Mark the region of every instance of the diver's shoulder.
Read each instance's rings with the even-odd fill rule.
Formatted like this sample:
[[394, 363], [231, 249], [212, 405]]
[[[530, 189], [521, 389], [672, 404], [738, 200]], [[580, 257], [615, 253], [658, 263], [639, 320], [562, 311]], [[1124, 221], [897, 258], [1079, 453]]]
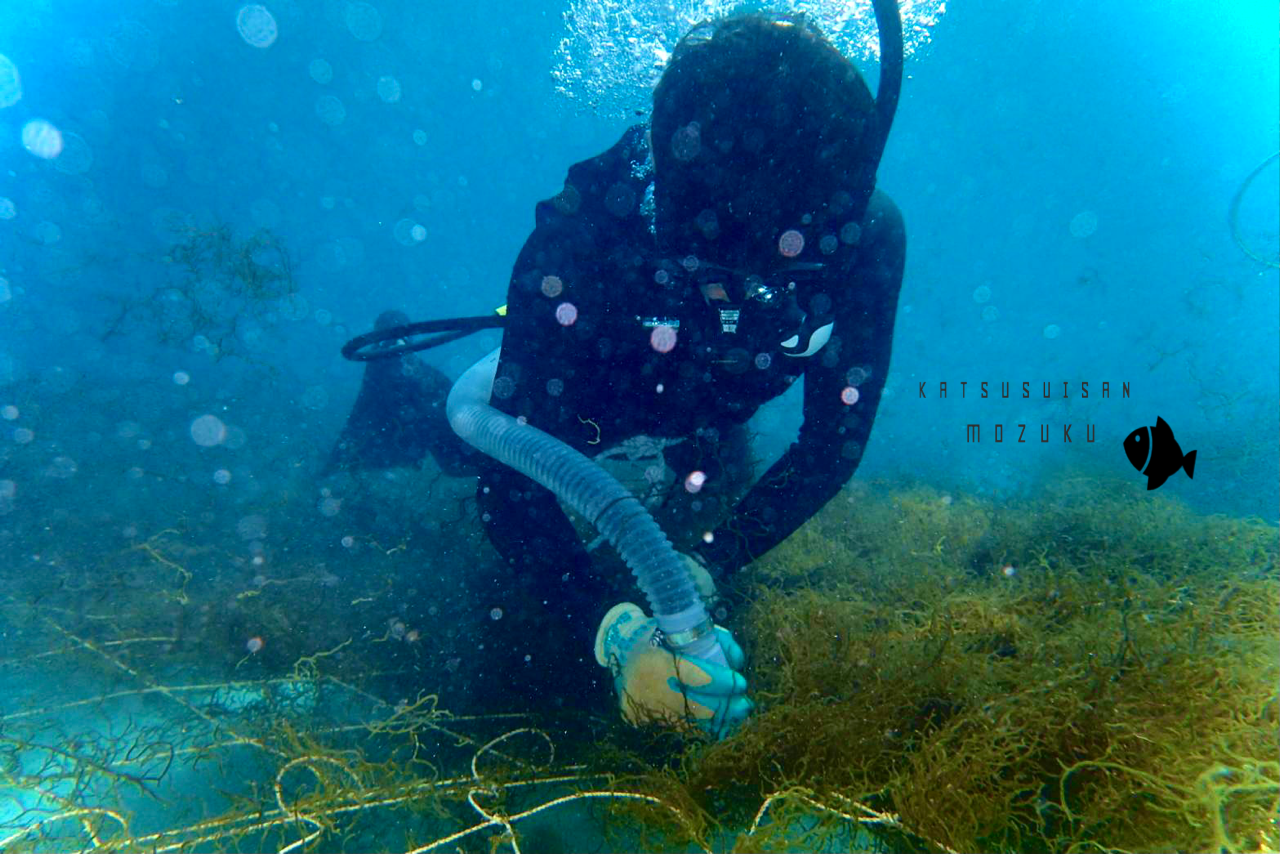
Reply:
[[636, 181], [647, 179], [651, 164], [648, 141], [648, 125], [638, 124], [628, 128], [614, 145], [600, 154], [573, 164], [569, 169], [569, 180], [597, 177], [603, 175]]
[[619, 141], [603, 153], [570, 166], [562, 189], [556, 196], [539, 203], [536, 216], [538, 225], [549, 225], [571, 218], [595, 228], [635, 230], [648, 228], [648, 201], [652, 179], [652, 160], [649, 154], [647, 125], [637, 125], [627, 129]]

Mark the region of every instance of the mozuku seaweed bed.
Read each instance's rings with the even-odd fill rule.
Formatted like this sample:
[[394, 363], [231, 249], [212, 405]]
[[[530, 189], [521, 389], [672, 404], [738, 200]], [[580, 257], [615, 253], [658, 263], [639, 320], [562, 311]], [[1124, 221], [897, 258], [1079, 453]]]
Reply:
[[[548, 850], [584, 842], [626, 850], [1252, 851], [1277, 849], [1280, 595], [1276, 526], [1261, 521], [1205, 517], [1127, 484], [1064, 480], [1033, 501], [998, 501], [922, 488], [854, 485], [727, 592], [759, 711], [722, 742], [555, 715], [453, 715], [448, 693], [404, 695], [400, 688], [449, 666], [435, 636], [411, 642], [375, 609], [421, 573], [421, 549], [415, 542], [353, 551], [363, 572], [339, 581], [317, 569], [301, 529], [293, 547], [296, 572], [276, 571], [271, 584], [245, 584], [244, 572], [217, 574], [218, 550], [197, 525], [175, 526], [109, 554], [57, 564], [11, 590], [0, 612], [9, 635], [0, 677], [26, 686], [0, 709], [0, 848], [14, 850]], [[255, 654], [242, 647], [250, 627], [261, 627], [269, 646]], [[306, 610], [309, 632], [287, 623]]]

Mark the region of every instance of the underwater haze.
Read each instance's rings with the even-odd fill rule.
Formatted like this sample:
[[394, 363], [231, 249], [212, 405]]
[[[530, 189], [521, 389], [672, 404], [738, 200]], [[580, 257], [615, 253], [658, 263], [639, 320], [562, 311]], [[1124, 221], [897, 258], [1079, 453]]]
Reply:
[[[1280, 504], [1280, 25], [1275, 2], [968, 0], [906, 4], [907, 55], [901, 102], [877, 178], [906, 219], [907, 257], [884, 400], [853, 484], [759, 573], [755, 610], [736, 615], [769, 693], [749, 738], [818, 731], [854, 743], [828, 711], [804, 704], [827, 678], [871, 683], [795, 652], [794, 634], [839, 616], [872, 627], [869, 610], [935, 573], [942, 598], [976, 583], [972, 609], [943, 598], [917, 628], [867, 643], [888, 658], [911, 636], [930, 651], [910, 668], [1009, 666], [1061, 641], [1037, 681], [1101, 636], [1088, 691], [1178, 658], [1133, 697], [1176, 695], [1197, 682], [1242, 703], [1215, 717], [1213, 699], [1133, 732], [1222, 734], [1222, 753], [1197, 755], [1165, 816], [1214, 805], [1223, 826], [1203, 838], [1139, 818], [1114, 838], [1078, 816], [1139, 810], [1176, 789], [1132, 757], [1134, 791], [1121, 790], [1120, 747], [1064, 735], [1015, 796], [1017, 833], [995, 813], [954, 819], [904, 769], [912, 758], [952, 749], [927, 740], [986, 693], [943, 682], [866, 720], [905, 758], [884, 761], [885, 777], [835, 778], [775, 747], [776, 779], [698, 746], [699, 774], [615, 726], [539, 730], [537, 704], [504, 719], [478, 708], [486, 631], [504, 612], [467, 583], [469, 568], [498, 561], [476, 517], [475, 480], [420, 466], [333, 476], [323, 470], [360, 389], [363, 367], [339, 352], [388, 308], [420, 321], [490, 314], [502, 304], [537, 203], [561, 191], [569, 166], [606, 150], [651, 107], [646, 99], [675, 40], [704, 14], [733, 12], [737, 4], [610, 0], [482, 0], [454, 5], [406, 0], [0, 0], [0, 848], [167, 850], [658, 850], [650, 829], [677, 850], [749, 850], [768, 824], [775, 850], [849, 850], [890, 826], [898, 843], [1019, 850], [1039, 820], [1035, 845], [1274, 851], [1274, 770], [1255, 735], [1277, 728], [1275, 688], [1200, 668], [1232, 660], [1267, 678]], [[869, 1], [789, 2], [810, 13], [875, 85], [878, 50]], [[1196, 463], [1153, 490], [1126, 456], [1125, 437], [1162, 419]], [[797, 436], [799, 397], [790, 391], [750, 422], [760, 458], [777, 457]], [[451, 380], [499, 344], [501, 332], [490, 329], [423, 354]], [[803, 790], [822, 805], [775, 808], [769, 792]], [[1162, 645], [1199, 632], [1216, 639], [1179, 658]], [[816, 836], [835, 811], [858, 827]], [[886, 591], [854, 605], [853, 578]], [[1132, 639], [1149, 624], [1169, 627], [1147, 647]], [[998, 721], [995, 698], [973, 714]], [[822, 761], [857, 765], [831, 748]]]

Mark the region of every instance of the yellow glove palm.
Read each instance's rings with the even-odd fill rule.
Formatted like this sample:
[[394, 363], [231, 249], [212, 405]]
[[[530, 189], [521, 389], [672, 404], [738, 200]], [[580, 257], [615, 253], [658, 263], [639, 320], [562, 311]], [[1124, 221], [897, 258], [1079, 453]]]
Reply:
[[596, 659], [613, 672], [621, 712], [628, 721], [636, 725], [655, 722], [682, 727], [696, 725], [719, 736], [748, 715], [753, 706], [745, 694], [748, 683], [736, 670], [744, 664], [744, 653], [727, 630], [717, 626], [715, 631], [729, 666], [678, 654], [667, 648], [661, 641], [656, 622], [634, 604], [623, 603], [611, 609], [602, 622], [597, 636]]

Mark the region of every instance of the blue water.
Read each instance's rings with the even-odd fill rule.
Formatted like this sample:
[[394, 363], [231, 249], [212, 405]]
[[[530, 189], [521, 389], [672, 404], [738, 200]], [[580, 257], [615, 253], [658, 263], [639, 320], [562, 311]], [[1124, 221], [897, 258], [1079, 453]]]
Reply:
[[[372, 26], [343, 3], [271, 6], [280, 35], [268, 49], [253, 48], [237, 31], [235, 3], [208, 7], [175, 2], [45, 3], [7, 0], [0, 22], [0, 51], [20, 71], [22, 100], [0, 112], [1, 192], [14, 214], [0, 223], [0, 265], [11, 295], [0, 307], [0, 403], [82, 391], [50, 376], [55, 367], [85, 386], [121, 394], [109, 415], [91, 404], [79, 425], [31, 425], [38, 443], [56, 438], [78, 465], [93, 453], [82, 442], [181, 393], [186, 405], [226, 406], [258, 446], [280, 442], [272, 418], [292, 409], [308, 423], [289, 443], [306, 459], [337, 429], [357, 386], [359, 370], [335, 357], [335, 347], [390, 305], [423, 319], [484, 312], [503, 302], [509, 267], [531, 224], [532, 205], [557, 191], [567, 166], [614, 142], [626, 120], [572, 108], [551, 79], [556, 44], [566, 34], [560, 5], [484, 3], [463, 9], [382, 3]], [[1124, 469], [1116, 442], [1129, 430], [1165, 417], [1186, 449], [1198, 448], [1199, 480], [1171, 482], [1168, 490], [1207, 510], [1276, 517], [1277, 276], [1237, 250], [1225, 226], [1227, 205], [1243, 177], [1277, 147], [1275, 9], [1261, 2], [1202, 10], [1169, 4], [958, 4], [941, 17], [930, 44], [910, 58], [903, 100], [879, 177], [905, 213], [910, 243], [890, 388], [862, 473], [912, 476], [978, 488], [1027, 488], [1039, 473], [1074, 464]], [[268, 227], [287, 250], [301, 298], [293, 320], [241, 330], [255, 358], [279, 372], [269, 397], [253, 393], [235, 364], [216, 364], [184, 339], [161, 346], [143, 330], [101, 341], [122, 299], [138, 299], [171, 282], [162, 260], [182, 234], [223, 222], [243, 236]], [[947, 380], [954, 396], [960, 382], [1129, 382], [1129, 400], [1009, 403], [919, 400], [917, 383]], [[1053, 425], [1046, 447], [964, 447], [968, 422]], [[1243, 226], [1275, 254], [1275, 168], [1245, 198]], [[21, 128], [43, 118], [68, 136], [64, 167], [23, 150]], [[177, 441], [164, 450], [196, 486], [212, 473], [198, 448]], [[493, 332], [438, 354], [439, 365], [453, 375], [496, 340]], [[423, 239], [404, 246], [394, 230], [402, 219], [425, 228]], [[1095, 422], [1099, 442], [1084, 448], [1075, 436]], [[320, 112], [340, 102], [341, 124], [326, 123]], [[181, 369], [193, 377], [189, 390], [168, 382]], [[1083, 213], [1088, 237], [1072, 236], [1072, 220]], [[1059, 442], [1063, 423], [1075, 423], [1071, 448]], [[40, 481], [14, 478], [27, 496]]]
[[[357, 393], [361, 371], [337, 349], [391, 306], [418, 320], [487, 313], [504, 301], [511, 264], [533, 224], [533, 204], [558, 192], [568, 166], [611, 146], [629, 122], [615, 110], [591, 112], [556, 92], [556, 47], [566, 35], [565, 5], [546, 2], [266, 2], [279, 35], [264, 47], [236, 28], [242, 3], [183, 0], [0, 0], [0, 185], [0, 580], [7, 590], [52, 559], [34, 552], [65, 529], [106, 555], [127, 548], [181, 517], [224, 526], [226, 555], [247, 573], [290, 547], [254, 527], [281, 502], [304, 508], [289, 521], [335, 548], [355, 528], [315, 476]], [[1227, 209], [1246, 175], [1280, 147], [1280, 96], [1274, 3], [957, 2], [908, 61], [901, 106], [878, 177], [907, 220], [908, 256], [887, 393], [859, 475], [997, 495], [1032, 495], [1046, 480], [1067, 476], [1138, 478], [1120, 448], [1127, 433], [1163, 417], [1197, 460], [1194, 480], [1176, 474], [1161, 490], [1201, 511], [1277, 521], [1280, 498], [1280, 279], [1275, 268], [1245, 256], [1228, 230]], [[209, 299], [193, 320], [192, 279], [177, 250], [223, 227], [237, 248], [267, 229], [271, 242], [251, 254], [257, 264], [296, 283], [296, 292], [269, 305]], [[1275, 261], [1280, 223], [1275, 164], [1251, 186], [1241, 205], [1241, 236]], [[451, 377], [498, 342], [489, 331], [429, 355]], [[796, 427], [795, 401], [772, 408], [758, 423], [766, 451], [786, 445]], [[211, 414], [226, 431], [202, 446], [191, 424]], [[456, 517], [456, 507], [423, 503], [405, 509], [425, 519]], [[92, 554], [59, 554], [60, 565], [97, 560]], [[967, 441], [969, 423], [981, 424], [981, 442]], [[985, 380], [993, 398], [974, 397]]]

